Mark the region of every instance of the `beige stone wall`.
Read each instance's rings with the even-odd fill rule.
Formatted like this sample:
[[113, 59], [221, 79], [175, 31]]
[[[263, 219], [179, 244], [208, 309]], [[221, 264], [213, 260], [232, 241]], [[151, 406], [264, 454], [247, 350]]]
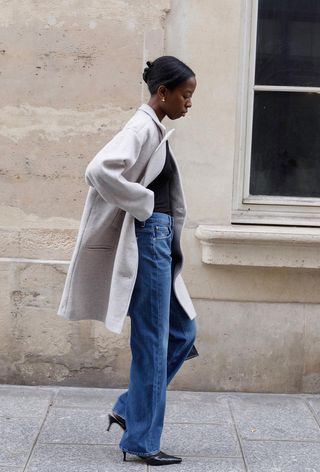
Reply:
[[318, 320], [320, 272], [315, 270], [257, 267], [233, 267], [208, 265], [201, 262], [201, 247], [194, 233], [199, 224], [230, 225], [240, 49], [240, 27], [243, 20], [243, 0], [91, 0], [51, 1], [14, 0], [1, 3], [0, 21], [2, 34], [0, 52], [1, 69], [0, 108], [1, 179], [0, 236], [0, 382], [121, 387], [127, 385], [130, 360], [128, 321], [121, 336], [108, 332], [101, 323], [88, 321], [68, 322], [55, 316], [87, 191], [83, 170], [94, 155], [114, 134], [148, 95], [140, 75], [145, 61], [166, 53], [178, 56], [195, 70], [198, 82], [190, 115], [176, 122], [165, 121], [166, 127], [176, 129], [172, 144], [181, 168], [188, 207], [188, 218], [183, 237], [186, 258], [184, 276], [199, 314], [197, 346], [201, 356], [185, 364], [169, 388], [197, 390], [277, 391], [281, 392], [318, 391], [320, 387], [319, 348], [320, 326]]
[[9, 383], [111, 386], [126, 386], [130, 359], [127, 325], [122, 337], [106, 331], [102, 323], [83, 321], [78, 323], [66, 322], [56, 314], [88, 187], [84, 180], [84, 169], [95, 154], [127, 120], [144, 98], [145, 88], [142, 84], [141, 74], [146, 58], [162, 55], [164, 51], [164, 29], [169, 0], [150, 1], [146, 0], [93, 0], [89, 2], [83, 0], [57, 1], [14, 0], [1, 3], [1, 35], [0, 142], [1, 146], [0, 269], [1, 284], [0, 311], [0, 381]]

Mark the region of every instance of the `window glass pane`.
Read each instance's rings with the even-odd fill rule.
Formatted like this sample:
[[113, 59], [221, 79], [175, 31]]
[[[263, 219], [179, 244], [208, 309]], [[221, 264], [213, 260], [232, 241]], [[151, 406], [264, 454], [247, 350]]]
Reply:
[[320, 197], [320, 93], [269, 92], [255, 92], [254, 107], [250, 183], [250, 194], [257, 195]]
[[259, 0], [255, 81], [256, 85], [316, 86], [320, 88], [320, 0]]

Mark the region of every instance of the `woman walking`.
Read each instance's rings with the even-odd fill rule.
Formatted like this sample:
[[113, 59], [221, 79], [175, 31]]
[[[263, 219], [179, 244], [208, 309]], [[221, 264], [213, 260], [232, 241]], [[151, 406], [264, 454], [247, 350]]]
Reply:
[[112, 331], [120, 334], [126, 315], [130, 316], [131, 326], [130, 343], [132, 358], [128, 390], [119, 396], [109, 417], [109, 428], [116, 422], [124, 431], [119, 445], [126, 461], [126, 454], [138, 455], [148, 464], [161, 466], [178, 463], [183, 459], [164, 453], [160, 448], [166, 401], [166, 388], [185, 360], [198, 354], [193, 342], [196, 336], [195, 311], [180, 273], [183, 260], [180, 242], [186, 211], [179, 170], [168, 143], [169, 134], [161, 122], [165, 116], [173, 120], [183, 117], [192, 105], [191, 99], [196, 86], [195, 74], [188, 66], [173, 56], [163, 56], [147, 64], [143, 76], [150, 92], [149, 103], [141, 106], [121, 131], [95, 156], [86, 169], [86, 181], [90, 186], [75, 249], [72, 257], [58, 314], [68, 319], [99, 319]]

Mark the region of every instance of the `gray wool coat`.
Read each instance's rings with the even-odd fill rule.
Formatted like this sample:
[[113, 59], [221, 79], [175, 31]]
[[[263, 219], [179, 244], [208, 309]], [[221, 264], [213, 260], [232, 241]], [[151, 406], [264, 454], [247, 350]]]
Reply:
[[[58, 315], [68, 320], [94, 319], [105, 323], [106, 328], [115, 333], [121, 333], [127, 314], [136, 278], [138, 266], [138, 250], [135, 232], [134, 218], [143, 221], [151, 216], [154, 206], [154, 193], [146, 188], [159, 174], [164, 166], [166, 153], [166, 141], [174, 130], [167, 132], [150, 105], [143, 104], [123, 128], [97, 154], [89, 163], [85, 172], [85, 181], [89, 186], [78, 234], [68, 270], [58, 311]], [[174, 235], [172, 243], [172, 258], [174, 266], [173, 287], [178, 300], [191, 320], [197, 315], [181, 274], [183, 256], [180, 243], [182, 231], [186, 216], [186, 206], [178, 166], [170, 147], [173, 159], [173, 174], [170, 194], [174, 223]]]

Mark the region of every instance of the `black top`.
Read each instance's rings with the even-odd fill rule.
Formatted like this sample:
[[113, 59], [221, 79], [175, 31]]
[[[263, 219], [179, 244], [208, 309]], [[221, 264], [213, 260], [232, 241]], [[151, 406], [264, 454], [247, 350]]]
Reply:
[[154, 192], [154, 212], [160, 212], [170, 214], [172, 217], [172, 213], [170, 203], [170, 182], [172, 175], [173, 166], [172, 165], [172, 157], [168, 145], [168, 141], [166, 141], [166, 158], [164, 166], [160, 174], [156, 178], [156, 179], [149, 184], [147, 188]]

